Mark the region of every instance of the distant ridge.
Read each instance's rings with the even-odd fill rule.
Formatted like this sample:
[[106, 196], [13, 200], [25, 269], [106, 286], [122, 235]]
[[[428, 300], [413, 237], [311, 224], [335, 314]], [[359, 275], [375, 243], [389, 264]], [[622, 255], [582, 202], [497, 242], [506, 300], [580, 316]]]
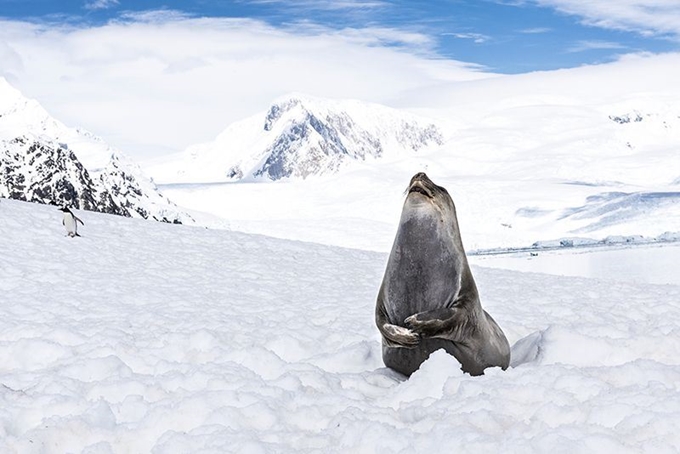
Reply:
[[230, 125], [213, 142], [192, 146], [172, 162], [164, 163], [154, 168], [154, 174], [168, 182], [204, 182], [262, 178], [273, 180], [288, 178], [306, 178], [310, 176], [333, 173], [349, 163], [402, 153], [414, 153], [426, 148], [442, 145], [444, 140], [440, 128], [432, 121], [379, 105], [350, 100], [326, 100], [299, 94], [291, 94], [274, 102], [265, 113]]
[[82, 129], [69, 128], [49, 115], [38, 102], [26, 98], [0, 77], [0, 196], [32, 202], [61, 205], [87, 210], [174, 223], [192, 222], [192, 218], [160, 193], [154, 184], [131, 159], [108, 145], [101, 139]]

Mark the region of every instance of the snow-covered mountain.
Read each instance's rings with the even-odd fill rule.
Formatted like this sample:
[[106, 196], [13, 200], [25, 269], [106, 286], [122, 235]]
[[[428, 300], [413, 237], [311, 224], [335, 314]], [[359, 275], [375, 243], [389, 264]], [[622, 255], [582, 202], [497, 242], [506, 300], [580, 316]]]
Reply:
[[[573, 87], [587, 86], [578, 73], [570, 73], [540, 86], [551, 75], [532, 75], [466, 84], [443, 102], [448, 108], [425, 113], [447, 126], [445, 143], [414, 151], [407, 147], [320, 177], [270, 182], [265, 178], [218, 184], [161, 184], [162, 190], [182, 205], [227, 219], [232, 229], [303, 240], [326, 241], [332, 237], [334, 245], [385, 250], [390, 248], [406, 185], [413, 174], [422, 170], [450, 191], [456, 203], [465, 243], [469, 250], [505, 247], [528, 247], [535, 243], [577, 237], [600, 241], [608, 238], [639, 235], [649, 239], [680, 233], [680, 161], [677, 154], [680, 141], [680, 94], [671, 90], [660, 92], [620, 92], [597, 98], [598, 84], [581, 96]], [[225, 181], [224, 173], [237, 160], [230, 157], [237, 150], [246, 150], [240, 158], [244, 177], [271, 170], [276, 154], [246, 154], [255, 147], [244, 139], [243, 146], [219, 147], [219, 140], [210, 146], [193, 148], [194, 155], [185, 155], [186, 174], [175, 178], [167, 172], [159, 180], [172, 183]], [[221, 136], [228, 144], [248, 124], [257, 132], [247, 137], [266, 137], [266, 130], [295, 124], [273, 107], [268, 114], [231, 128]], [[392, 127], [394, 117], [376, 120], [368, 106], [350, 112], [355, 124]], [[301, 105], [293, 104], [286, 112], [302, 114]], [[272, 141], [262, 141], [260, 150], [267, 150]], [[285, 163], [292, 163], [293, 152]], [[372, 122], [359, 120], [368, 117]]]
[[439, 127], [429, 120], [379, 105], [350, 100], [333, 100], [313, 98], [306, 95], [292, 94], [275, 101], [266, 112], [231, 125], [212, 142], [191, 147], [174, 159], [152, 166], [152, 172], [158, 180], [177, 182], [211, 182], [262, 177], [273, 181], [291, 177], [303, 179], [312, 175], [331, 174], [350, 162], [416, 152], [443, 144], [443, 135]]
[[0, 77], [0, 196], [29, 201], [62, 205], [94, 211], [177, 223], [190, 221], [191, 217], [160, 193], [153, 182], [143, 172], [139, 166], [122, 153], [106, 144], [103, 140], [84, 130], [70, 128], [52, 117], [37, 101], [27, 99]]
[[22, 135], [11, 140], [1, 140], [0, 161], [2, 165], [2, 173], [0, 183], [0, 195], [14, 199], [34, 202], [73, 206], [87, 210], [122, 215], [130, 214], [115, 202], [108, 191], [94, 181], [72, 151], [34, 137]]

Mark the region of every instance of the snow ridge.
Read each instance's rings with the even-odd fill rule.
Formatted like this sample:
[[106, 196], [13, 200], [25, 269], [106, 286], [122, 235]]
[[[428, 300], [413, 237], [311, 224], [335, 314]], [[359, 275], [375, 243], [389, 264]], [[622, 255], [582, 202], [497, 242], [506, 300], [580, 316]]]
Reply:
[[307, 95], [291, 94], [272, 103], [267, 112], [230, 125], [214, 142], [192, 146], [174, 163], [165, 163], [153, 169], [158, 178], [175, 182], [209, 182], [255, 178], [274, 180], [289, 178], [305, 179], [309, 176], [331, 174], [350, 163], [391, 155], [411, 153], [443, 144], [443, 135], [439, 127], [431, 121], [379, 105], [350, 100], [333, 100], [313, 98]]
[[112, 214], [176, 223], [191, 222], [192, 218], [161, 194], [153, 183], [131, 159], [108, 145], [100, 138], [82, 129], [69, 128], [49, 115], [37, 101], [27, 99], [0, 77], [0, 197], [50, 204], [66, 205], [70, 207]]

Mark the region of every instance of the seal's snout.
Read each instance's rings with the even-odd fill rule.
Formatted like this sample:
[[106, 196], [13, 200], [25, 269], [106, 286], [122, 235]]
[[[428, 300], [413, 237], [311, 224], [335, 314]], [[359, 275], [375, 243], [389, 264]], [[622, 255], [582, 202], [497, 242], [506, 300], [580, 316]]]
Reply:
[[416, 173], [412, 178], [410, 184], [411, 185], [417, 181], [431, 181], [428, 177], [424, 172], [418, 172], [420, 173]]
[[424, 195], [428, 197], [428, 198], [432, 198], [434, 194], [433, 195], [432, 188], [433, 184], [424, 172], [419, 172], [413, 176], [409, 185], [408, 193], [419, 193]]

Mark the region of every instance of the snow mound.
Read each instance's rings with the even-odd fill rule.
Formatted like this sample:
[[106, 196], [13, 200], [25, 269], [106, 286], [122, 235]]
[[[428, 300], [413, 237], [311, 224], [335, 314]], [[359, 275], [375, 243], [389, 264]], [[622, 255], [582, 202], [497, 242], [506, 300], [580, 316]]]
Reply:
[[513, 364], [507, 371], [492, 368], [480, 378], [461, 373], [454, 358], [436, 351], [409, 380], [383, 367], [379, 336], [373, 320], [374, 304], [387, 256], [383, 254], [204, 228], [170, 225], [89, 212], [77, 212], [84, 222], [80, 238], [66, 238], [59, 211], [52, 207], [0, 199], [0, 389], [0, 452], [73, 452], [419, 452], [442, 453], [460, 449], [483, 452], [673, 452], [680, 444], [680, 326], [680, 287], [571, 278], [472, 267], [484, 305], [503, 328], [513, 348]]

